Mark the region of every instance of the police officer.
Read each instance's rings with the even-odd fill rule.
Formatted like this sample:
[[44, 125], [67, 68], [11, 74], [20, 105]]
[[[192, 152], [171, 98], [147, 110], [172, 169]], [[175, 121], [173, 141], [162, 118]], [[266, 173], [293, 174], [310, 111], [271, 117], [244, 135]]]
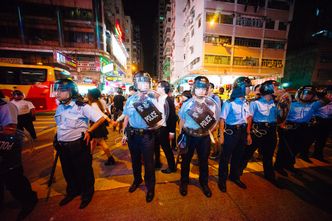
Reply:
[[247, 119], [249, 115], [249, 106], [245, 98], [245, 97], [249, 92], [249, 88], [251, 85], [250, 79], [246, 77], [238, 77], [233, 84], [233, 89], [229, 100], [228, 100], [223, 104], [220, 117], [220, 131], [221, 131], [219, 140], [220, 144], [224, 144], [219, 163], [219, 176], [218, 187], [222, 192], [226, 192], [226, 182], [228, 175], [228, 165], [231, 158], [231, 164], [229, 178], [232, 181], [241, 188], [246, 189], [246, 185], [240, 180], [241, 162], [244, 152], [245, 145], [250, 144], [251, 138], [249, 129], [247, 129]]
[[21, 146], [22, 138], [18, 134], [16, 130], [18, 110], [12, 103], [4, 101], [4, 97], [0, 90], [0, 141], [1, 139], [0, 146], [0, 209], [3, 205], [4, 191], [4, 187], [9, 190], [14, 198], [19, 201], [22, 207], [18, 215], [17, 220], [24, 219], [27, 215], [31, 213], [36, 204], [38, 200], [36, 192], [32, 191], [30, 181], [23, 175], [23, 168], [21, 160]]
[[18, 111], [18, 123], [17, 128], [21, 130], [24, 130], [24, 128], [28, 131], [33, 139], [37, 139], [36, 134], [33, 123], [33, 120], [35, 120], [35, 108], [32, 102], [24, 100], [24, 94], [19, 90], [14, 90], [12, 94], [13, 98], [14, 98], [11, 102], [17, 107]]
[[150, 202], [153, 200], [155, 192], [155, 168], [154, 155], [155, 133], [156, 126], [162, 119], [161, 109], [157, 103], [156, 96], [150, 91], [151, 85], [151, 76], [147, 73], [141, 72], [137, 72], [133, 79], [135, 88], [139, 91], [137, 93], [129, 97], [125, 105], [123, 113], [125, 115], [123, 127], [127, 129], [125, 129], [122, 142], [124, 143], [128, 142], [129, 151], [130, 150], [134, 180], [129, 189], [131, 193], [135, 191], [143, 181], [141, 172], [142, 166], [141, 156], [143, 156], [145, 172], [144, 176], [145, 184], [147, 189], [146, 202]]
[[166, 157], [168, 165], [168, 168], [161, 170], [162, 173], [168, 174], [176, 171], [177, 169], [175, 163], [174, 155], [171, 148], [170, 144], [170, 140], [174, 138], [176, 123], [176, 116], [174, 103], [168, 95], [170, 89], [170, 84], [166, 81], [159, 81], [157, 87], [157, 91], [159, 94], [158, 102], [160, 102], [160, 105], [165, 105], [164, 111], [166, 108], [168, 113], [162, 116], [168, 118], [163, 121], [163, 125], [156, 131], [155, 148], [155, 168], [161, 167], [160, 156], [160, 145], [161, 145]]
[[[54, 145], [59, 154], [61, 164], [64, 177], [67, 183], [66, 192], [66, 196], [60, 201], [59, 205], [64, 206], [74, 199], [76, 196], [81, 195], [81, 203], [79, 207], [81, 209], [85, 208], [91, 201], [94, 191], [94, 177], [92, 165], [92, 157], [89, 144], [90, 140], [90, 134], [102, 124], [104, 123], [105, 119], [102, 113], [95, 110], [89, 105], [75, 100], [78, 94], [77, 85], [72, 80], [66, 79], [56, 81], [55, 86], [56, 96], [60, 104], [56, 110], [55, 119], [57, 126], [57, 132]], [[88, 127], [88, 120], [95, 122], [89, 129]]]
[[326, 96], [329, 101], [327, 105], [322, 107], [317, 111], [315, 115], [317, 120], [317, 124], [315, 128], [315, 140], [314, 151], [312, 155], [312, 157], [321, 161], [325, 161], [324, 160], [323, 148], [325, 147], [327, 139], [329, 135], [332, 130], [332, 85], [330, 85], [323, 89], [323, 90], [320, 95], [321, 96]]
[[[285, 169], [286, 169], [294, 173], [298, 172], [294, 167], [295, 162], [295, 158], [298, 153], [302, 153], [311, 145], [312, 141], [313, 132], [312, 127], [310, 127], [309, 123], [316, 111], [323, 106], [328, 102], [326, 98], [320, 99], [322, 100], [315, 101], [316, 92], [315, 88], [311, 85], [307, 85], [302, 87], [298, 89], [295, 95], [296, 101], [291, 103], [289, 112], [286, 121], [286, 127], [279, 130], [279, 139], [278, 150], [276, 160], [274, 167], [277, 172], [284, 176], [288, 175]], [[303, 160], [309, 161], [309, 159], [305, 159]]]
[[208, 159], [210, 152], [210, 148], [211, 142], [208, 130], [212, 130], [217, 124], [220, 110], [216, 102], [211, 97], [207, 96], [209, 87], [209, 80], [204, 76], [199, 76], [194, 79], [194, 84], [192, 89], [193, 97], [183, 104], [179, 112], [180, 122], [179, 126], [180, 130], [180, 138], [183, 132], [187, 139], [187, 153], [182, 155], [181, 170], [181, 176], [179, 192], [183, 196], [187, 196], [187, 189], [189, 182], [190, 163], [192, 159], [195, 149], [199, 160], [199, 182], [203, 192], [206, 197], [211, 197], [212, 193], [208, 185], [208, 178], [209, 174], [208, 167]]
[[248, 134], [248, 138], [252, 140], [252, 144], [246, 147], [244, 153], [242, 170], [246, 168], [248, 162], [258, 148], [263, 157], [264, 176], [266, 179], [274, 184], [276, 183], [274, 171], [272, 162], [273, 156], [277, 141], [276, 131], [277, 117], [277, 108], [274, 99], [273, 95], [275, 91], [274, 88], [280, 84], [274, 80], [270, 80], [264, 82], [260, 87], [260, 98], [251, 102], [250, 103], [250, 115], [247, 120], [248, 120], [248, 131], [252, 131]]

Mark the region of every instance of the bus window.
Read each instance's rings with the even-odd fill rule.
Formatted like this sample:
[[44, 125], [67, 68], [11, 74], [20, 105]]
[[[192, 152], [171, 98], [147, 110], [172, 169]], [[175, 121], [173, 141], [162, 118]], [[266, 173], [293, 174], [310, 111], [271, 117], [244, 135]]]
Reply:
[[24, 68], [23, 70], [22, 68], [21, 77], [20, 75], [21, 84], [25, 85], [28, 84], [33, 84], [37, 82], [45, 82], [46, 80], [46, 76], [47, 70], [45, 69], [28, 69]]
[[19, 84], [19, 70], [15, 68], [0, 67], [0, 76], [1, 76], [0, 80], [0, 84]]

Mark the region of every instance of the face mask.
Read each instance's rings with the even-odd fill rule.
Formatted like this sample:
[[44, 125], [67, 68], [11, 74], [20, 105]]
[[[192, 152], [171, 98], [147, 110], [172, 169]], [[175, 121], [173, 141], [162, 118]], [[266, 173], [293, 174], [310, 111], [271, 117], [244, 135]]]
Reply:
[[148, 82], [139, 82], [138, 81], [137, 86], [139, 90], [144, 92], [150, 89], [150, 86]]
[[204, 88], [196, 88], [195, 91], [195, 95], [201, 97], [201, 96], [205, 96], [206, 94], [206, 89]]

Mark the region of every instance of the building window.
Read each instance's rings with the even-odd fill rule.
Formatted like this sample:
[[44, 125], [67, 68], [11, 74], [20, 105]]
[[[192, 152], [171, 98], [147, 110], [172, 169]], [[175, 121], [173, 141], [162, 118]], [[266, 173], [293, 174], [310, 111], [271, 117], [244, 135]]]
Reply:
[[198, 28], [202, 27], [201, 26], [201, 18], [199, 18], [198, 23]]
[[268, 29], [274, 29], [275, 25], [275, 21], [274, 21], [270, 19], [269, 19], [267, 20], [266, 21], [265, 28]]
[[93, 15], [92, 10], [85, 9], [71, 8], [64, 8], [63, 11], [63, 15], [64, 19], [82, 20], [90, 21], [93, 20]]
[[259, 64], [259, 60], [258, 58], [248, 57], [234, 57], [233, 60], [233, 65], [244, 66], [258, 66]]
[[284, 49], [285, 47], [285, 42], [281, 41], [274, 41], [268, 40], [264, 40], [264, 46], [262, 47], [267, 48], [280, 49]]
[[233, 24], [233, 15], [229, 15], [217, 13], [211, 12], [207, 12], [206, 15], [206, 21], [208, 22], [212, 22], [224, 24]]
[[283, 67], [282, 60], [270, 59], [262, 59], [262, 61], [261, 66], [263, 67], [278, 68], [279, 68]]
[[255, 6], [258, 6], [263, 7], [265, 5], [265, 1], [263, 0], [264, 1], [260, 0], [238, 0], [237, 3], [240, 4]]
[[195, 36], [194, 35], [194, 29], [192, 29], [191, 32], [191, 37]]
[[261, 42], [262, 41], [258, 39], [242, 38], [236, 37], [235, 40], [235, 45], [241, 46], [254, 47], [260, 47]]
[[191, 47], [189, 48], [192, 55], [194, 52], [194, 47], [193, 46], [189, 46]]
[[220, 35], [218, 36], [208, 35], [206, 36], [205, 37], [205, 41], [206, 43], [221, 44], [221, 45], [224, 44], [231, 44], [232, 37], [230, 36], [224, 36]]
[[206, 54], [204, 57], [204, 63], [215, 64], [220, 64], [229, 65], [230, 63], [231, 57], [229, 56], [212, 55], [210, 55]]
[[320, 56], [320, 63], [332, 63], [332, 54], [330, 53], [322, 53]]
[[289, 10], [289, 1], [272, 0], [271, 0], [269, 1], [268, 2], [268, 8], [278, 9], [283, 10]]
[[264, 23], [263, 19], [258, 18], [244, 17], [238, 17], [236, 20], [236, 24], [242, 26], [254, 27], [261, 28], [263, 27], [263, 21]]
[[287, 30], [287, 22], [280, 22], [279, 20], [279, 25], [278, 30]]

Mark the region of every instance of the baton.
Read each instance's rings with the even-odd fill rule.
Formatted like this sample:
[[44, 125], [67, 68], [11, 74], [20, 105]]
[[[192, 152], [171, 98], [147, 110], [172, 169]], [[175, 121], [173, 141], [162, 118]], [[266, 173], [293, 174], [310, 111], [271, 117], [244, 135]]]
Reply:
[[215, 144], [216, 143], [212, 133], [211, 130], [208, 130], [210, 138], [212, 143]]
[[54, 176], [57, 163], [59, 155], [59, 153], [60, 152], [56, 151], [55, 159], [54, 160], [51, 171], [49, 179], [47, 184], [48, 188], [48, 192], [47, 194], [46, 201], [48, 201], [50, 195], [51, 189], [51, 187], [53, 183]]

